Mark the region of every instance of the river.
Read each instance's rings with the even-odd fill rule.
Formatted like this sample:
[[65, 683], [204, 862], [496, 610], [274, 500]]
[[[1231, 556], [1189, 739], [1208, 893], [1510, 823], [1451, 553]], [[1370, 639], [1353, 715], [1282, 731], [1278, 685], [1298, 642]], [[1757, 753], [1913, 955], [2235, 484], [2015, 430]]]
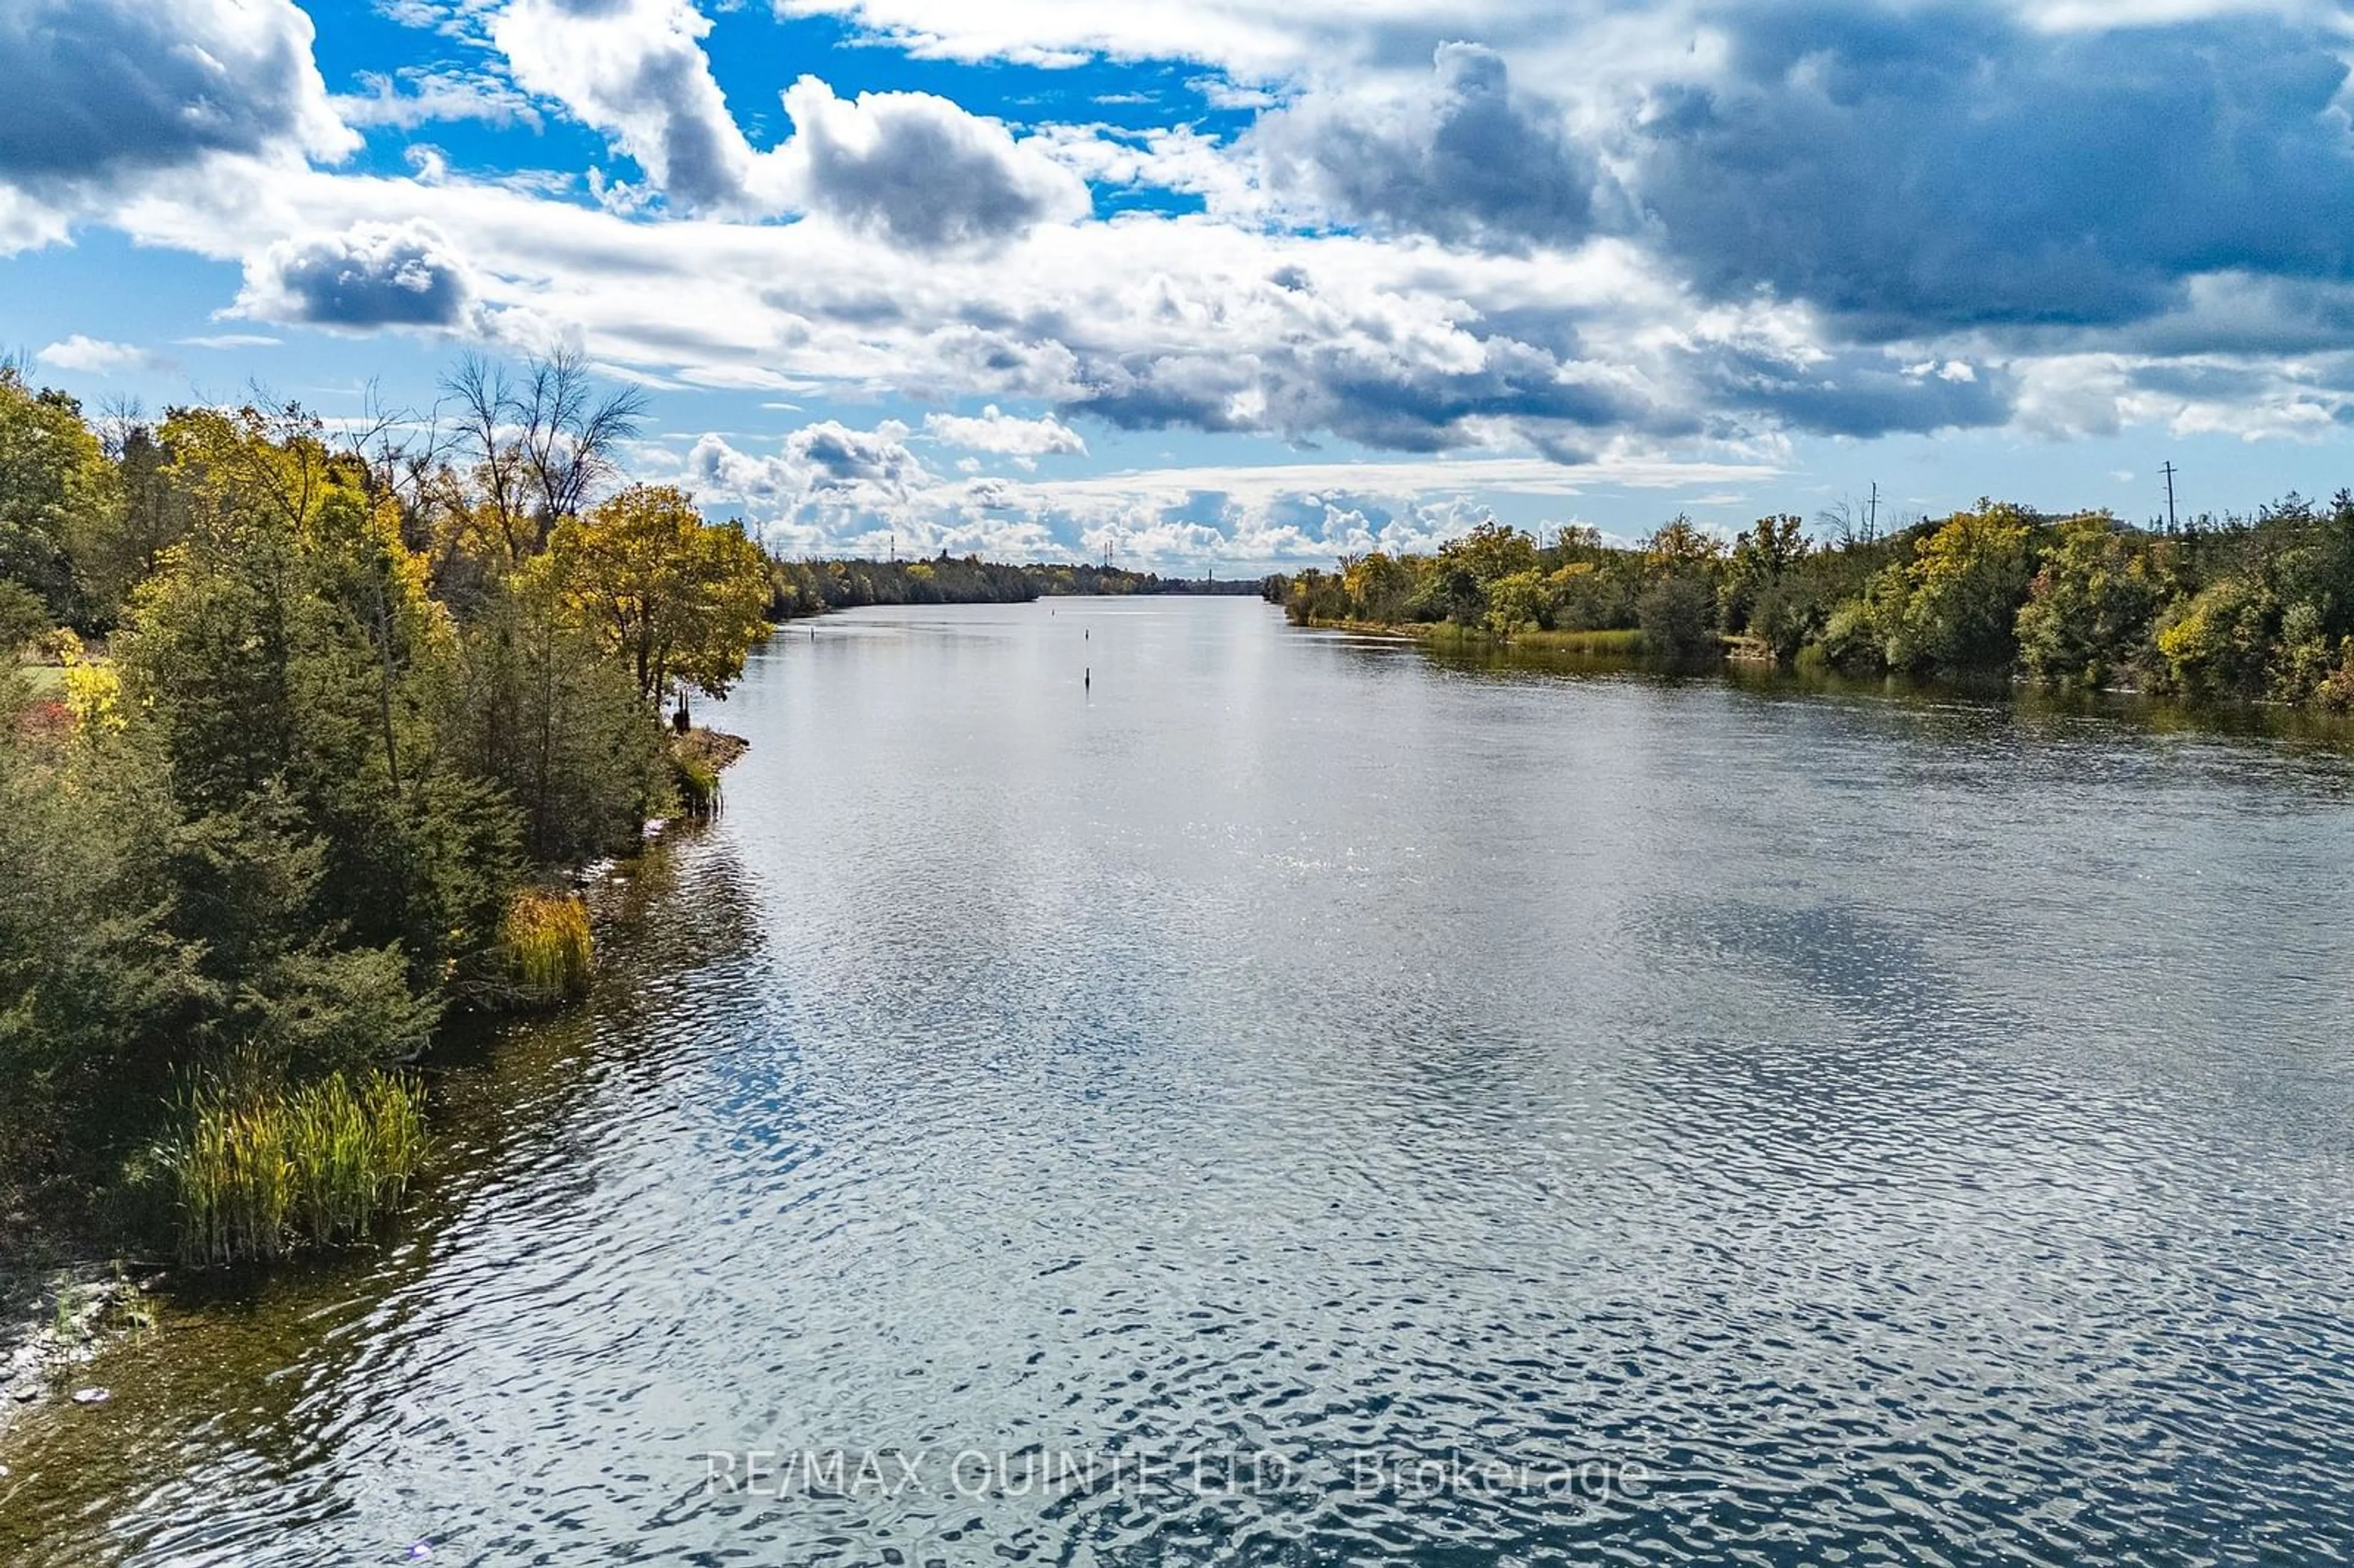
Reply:
[[1161, 599], [864, 611], [787, 630], [707, 719], [750, 738], [721, 815], [599, 888], [603, 973], [582, 1009], [452, 1043], [436, 1061], [437, 1166], [401, 1232], [370, 1254], [175, 1292], [159, 1330], [83, 1370], [112, 1400], [32, 1411], [0, 1448], [0, 1559], [41, 1564], [1301, 1563], [2319, 1563], [2354, 1554], [2354, 765], [2329, 747], [1986, 702], [1442, 665], [1410, 646], [1292, 630], [1256, 601]]

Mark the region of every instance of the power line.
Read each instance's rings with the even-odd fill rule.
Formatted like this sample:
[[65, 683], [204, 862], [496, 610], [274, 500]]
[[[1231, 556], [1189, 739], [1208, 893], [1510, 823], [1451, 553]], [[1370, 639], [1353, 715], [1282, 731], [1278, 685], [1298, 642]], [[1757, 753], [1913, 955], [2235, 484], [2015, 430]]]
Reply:
[[2161, 467], [2167, 483], [2168, 530], [2169, 534], [2179, 532], [2176, 516], [2175, 477], [2178, 471], [2169, 459]]

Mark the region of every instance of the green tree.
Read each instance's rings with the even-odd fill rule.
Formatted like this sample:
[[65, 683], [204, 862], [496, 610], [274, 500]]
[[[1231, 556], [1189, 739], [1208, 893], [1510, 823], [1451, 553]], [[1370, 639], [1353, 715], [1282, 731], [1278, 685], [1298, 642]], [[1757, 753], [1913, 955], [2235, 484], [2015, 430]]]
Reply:
[[[370, 497], [359, 465], [328, 452], [312, 427], [250, 412], [182, 414], [166, 429], [189, 507], [190, 530], [135, 597], [119, 655], [126, 703], [159, 750], [189, 822], [285, 846], [275, 890], [254, 906], [331, 945], [318, 951], [289, 936], [287, 951], [326, 963], [331, 953], [363, 948], [404, 954], [414, 986], [437, 988], [453, 966], [488, 946], [513, 868], [514, 820], [493, 789], [460, 772], [443, 741], [456, 640], [446, 612], [425, 595], [423, 563], [401, 543], [396, 510]], [[342, 959], [319, 972], [364, 979]], [[201, 854], [183, 860], [195, 876], [211, 875]], [[316, 848], [316, 870], [298, 872]]]
[[1642, 544], [1641, 552], [1651, 573], [1712, 573], [1724, 556], [1723, 542], [1700, 529], [1689, 517], [1681, 514], [1659, 528]]
[[559, 864], [609, 853], [634, 839], [642, 822], [661, 756], [661, 733], [620, 664], [605, 657], [592, 630], [580, 623], [546, 558], [503, 582], [462, 631], [452, 722], [453, 743], [469, 771], [500, 783], [520, 810], [523, 845], [533, 860]]
[[1717, 584], [1724, 552], [1721, 541], [1701, 530], [1688, 516], [1678, 515], [1645, 540], [1639, 551], [1644, 584], [1636, 603], [1636, 619], [1649, 653], [1679, 661], [1691, 661], [1719, 651], [1715, 629], [1720, 620]]
[[[1777, 645], [1787, 637], [1797, 596], [1788, 591], [1784, 579], [1798, 572], [1811, 551], [1800, 519], [1792, 514], [1759, 518], [1749, 531], [1735, 541], [1726, 566], [1720, 599], [1721, 625], [1728, 632], [1750, 631]], [[1770, 594], [1774, 600], [1774, 635], [1757, 622], [1756, 607]]]
[[30, 588], [12, 579], [0, 577], [0, 665], [5, 665], [19, 651], [54, 625], [47, 601]]
[[174, 818], [161, 775], [121, 738], [99, 735], [62, 747], [36, 740], [0, 717], [0, 884], [10, 891], [0, 902], [0, 1171], [80, 1167], [125, 1131], [139, 1127], [165, 1086], [172, 1060], [158, 1048], [219, 1000], [199, 969], [202, 948], [173, 932], [173, 887], [164, 852]]
[[1466, 569], [1482, 588], [1507, 577], [1536, 569], [1539, 564], [1535, 542], [1528, 533], [1490, 519], [1479, 524], [1464, 535], [1442, 545], [1438, 555], [1443, 564]]
[[122, 613], [138, 585], [158, 569], [164, 551], [183, 536], [187, 527], [186, 496], [175, 480], [171, 458], [157, 432], [143, 423], [120, 430], [112, 453], [119, 504], [90, 511], [74, 549], [98, 620], [111, 623]]
[[1637, 607], [1638, 623], [1642, 632], [1645, 652], [1680, 662], [1695, 660], [1718, 651], [1714, 595], [1707, 580], [1695, 571], [1679, 571], [1661, 574], [1643, 591]]

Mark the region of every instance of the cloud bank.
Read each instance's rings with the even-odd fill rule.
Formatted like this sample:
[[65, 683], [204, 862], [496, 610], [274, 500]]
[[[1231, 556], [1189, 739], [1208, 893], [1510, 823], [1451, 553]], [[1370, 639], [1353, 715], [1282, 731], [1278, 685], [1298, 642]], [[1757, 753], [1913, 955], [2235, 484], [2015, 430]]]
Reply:
[[[779, 15], [833, 16], [876, 48], [1007, 71], [1097, 59], [1182, 61], [1194, 86], [1103, 96], [1102, 105], [1172, 104], [1158, 124], [1099, 124], [1063, 99], [1053, 111], [948, 92], [837, 89], [815, 58], [714, 62], [715, 15], [686, 0], [410, 0], [421, 57], [376, 62], [328, 92], [307, 16], [286, 0], [23, 1], [0, 15], [13, 90], [0, 101], [0, 249], [54, 244], [90, 226], [238, 265], [243, 283], [220, 313], [292, 328], [442, 334], [500, 348], [567, 342], [652, 388], [754, 390], [811, 408], [801, 429], [726, 438], [679, 426], [663, 456], [711, 492], [792, 528], [1003, 526], [1025, 507], [1067, 531], [1121, 526], [1193, 549], [1200, 529], [1309, 548], [1458, 514], [1437, 466], [1533, 462], [1563, 486], [1633, 465], [1750, 474], [1787, 463], [1795, 443], [1981, 430], [2059, 441], [2149, 429], [2310, 441], [2354, 423], [2354, 153], [2344, 18], [2309, 0], [2016, 0], [1967, 6], [1942, 0], [1483, 0], [1473, 5], [1148, 0], [1116, 8], [1061, 0], [777, 0]], [[1137, 440], [1167, 431], [1226, 452], [1246, 442], [1395, 460], [1439, 488], [1419, 498], [1308, 492], [1238, 503], [1224, 481], [1108, 502], [1068, 489]], [[135, 370], [149, 350], [58, 327], [55, 365]], [[903, 418], [843, 413], [882, 398]]]

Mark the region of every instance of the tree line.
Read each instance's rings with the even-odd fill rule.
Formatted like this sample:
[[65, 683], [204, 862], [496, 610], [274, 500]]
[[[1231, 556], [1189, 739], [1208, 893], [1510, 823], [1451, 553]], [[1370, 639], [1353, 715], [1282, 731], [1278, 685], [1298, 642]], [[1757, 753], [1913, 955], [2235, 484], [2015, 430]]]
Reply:
[[2293, 494], [2248, 516], [2204, 517], [2176, 530], [2137, 529], [2104, 512], [2053, 515], [1996, 501], [1883, 534], [1847, 526], [1817, 540], [1792, 514], [1764, 517], [1728, 543], [1679, 516], [1631, 548], [1606, 545], [1596, 530], [1569, 528], [1543, 544], [1522, 530], [1490, 522], [1426, 555], [1368, 554], [1268, 581], [1266, 595], [1299, 624], [1453, 625], [1469, 634], [1543, 643], [1546, 633], [1635, 630], [1645, 653], [1682, 662], [1734, 652], [1850, 672], [2016, 678], [2056, 685], [2354, 708], [2354, 495], [2343, 491], [2324, 505]]
[[956, 558], [944, 550], [935, 557], [897, 560], [848, 558], [771, 561], [769, 616], [779, 621], [843, 609], [876, 606], [1029, 602], [1044, 597], [1072, 595], [1256, 595], [1262, 591], [1262, 581], [1174, 578], [1094, 563], [991, 563], [970, 555]]
[[599, 393], [576, 356], [558, 355], [514, 373], [472, 359], [451, 374], [442, 418], [384, 417], [341, 428], [285, 404], [87, 418], [75, 400], [0, 366], [0, 646], [45, 650], [45, 668], [0, 660], [0, 1185], [52, 1207], [95, 1191], [120, 1192], [190, 1105], [374, 1104], [378, 1068], [411, 1054], [449, 1009], [543, 1000], [541, 930], [585, 953], [586, 927], [562, 910], [567, 869], [636, 842], [647, 816], [673, 810], [695, 759], [663, 714], [690, 689], [723, 694], [768, 626], [769, 561], [738, 527], [709, 524], [678, 490], [621, 483], [615, 456], [642, 412], [633, 395]]

